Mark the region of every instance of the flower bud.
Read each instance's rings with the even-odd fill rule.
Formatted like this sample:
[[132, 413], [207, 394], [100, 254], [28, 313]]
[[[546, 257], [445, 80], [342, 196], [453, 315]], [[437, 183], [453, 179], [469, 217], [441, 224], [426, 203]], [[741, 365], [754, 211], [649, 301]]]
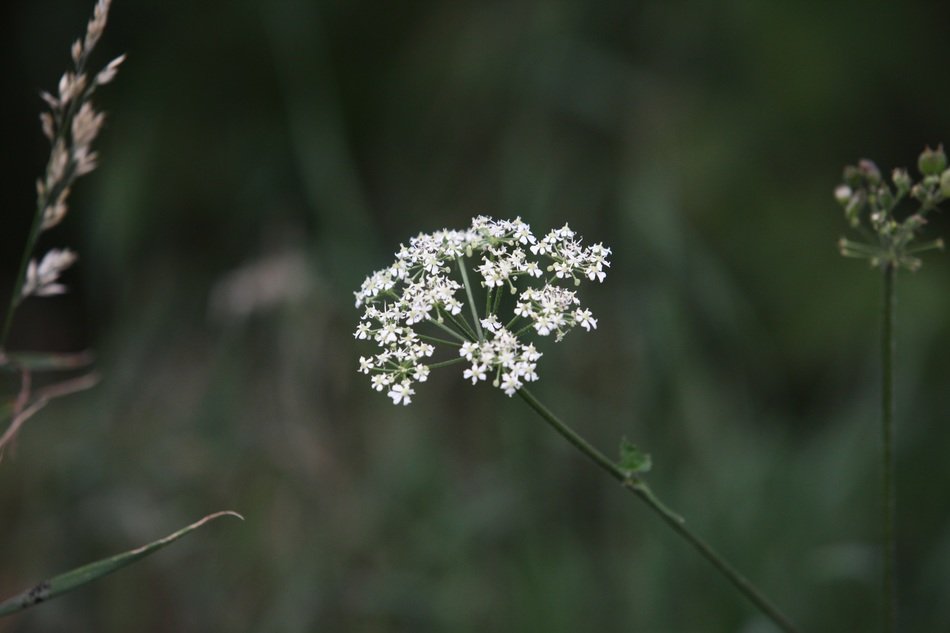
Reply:
[[840, 205], [845, 206], [849, 201], [853, 193], [852, 189], [847, 185], [842, 184], [835, 188], [834, 192], [834, 196], [836, 200]]
[[940, 174], [947, 166], [947, 159], [941, 144], [936, 150], [932, 150], [929, 146], [921, 153], [918, 159], [918, 170], [925, 176], [932, 176]]
[[892, 180], [898, 191], [898, 195], [900, 196], [907, 193], [910, 189], [912, 185], [912, 181], [906, 169], [899, 168], [892, 171]]
[[844, 212], [847, 220], [851, 226], [856, 227], [860, 225], [860, 213], [865, 203], [864, 197], [859, 193], [851, 197], [845, 206]]
[[905, 219], [903, 223], [904, 227], [914, 232], [923, 227], [927, 222], [923, 215], [917, 213]]
[[895, 203], [894, 197], [889, 187], [883, 185], [877, 190], [876, 201], [879, 206], [886, 209], [892, 209]]
[[866, 159], [859, 160], [858, 168], [862, 176], [872, 185], [876, 185], [880, 182], [881, 178], [880, 170], [873, 161]]
[[943, 171], [940, 177], [940, 188], [942, 195], [946, 198], [950, 198], [950, 169]]
[[862, 183], [861, 172], [856, 166], [849, 165], [844, 168], [843, 175], [843, 180], [845, 184], [853, 188], [859, 187]]

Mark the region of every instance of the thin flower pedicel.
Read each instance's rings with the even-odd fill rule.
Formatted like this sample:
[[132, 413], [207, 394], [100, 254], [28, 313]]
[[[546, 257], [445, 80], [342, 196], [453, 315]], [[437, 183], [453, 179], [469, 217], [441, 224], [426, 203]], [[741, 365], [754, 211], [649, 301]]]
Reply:
[[[372, 387], [390, 397], [394, 404], [409, 404], [414, 393], [413, 384], [425, 381], [433, 367], [465, 362], [463, 377], [474, 384], [491, 379], [493, 384], [512, 397], [525, 383], [538, 380], [537, 363], [542, 354], [524, 337], [531, 334], [561, 339], [577, 325], [590, 332], [598, 324], [591, 311], [582, 307], [576, 293], [564, 284], [579, 285], [582, 280], [603, 282], [611, 251], [600, 243], [587, 247], [567, 224], [538, 239], [522, 219], [498, 220], [479, 215], [466, 230], [444, 230], [416, 236], [398, 250], [395, 263], [370, 275], [355, 294], [356, 306], [365, 309], [354, 335], [357, 339], [375, 341], [381, 350], [373, 356], [360, 358], [360, 372], [371, 376]], [[430, 362], [438, 347], [453, 347], [450, 360]], [[514, 296], [514, 305], [507, 308], [511, 314], [501, 315], [505, 293]], [[470, 275], [479, 281], [481, 300], [477, 303]], [[470, 274], [466, 260], [473, 260]]]

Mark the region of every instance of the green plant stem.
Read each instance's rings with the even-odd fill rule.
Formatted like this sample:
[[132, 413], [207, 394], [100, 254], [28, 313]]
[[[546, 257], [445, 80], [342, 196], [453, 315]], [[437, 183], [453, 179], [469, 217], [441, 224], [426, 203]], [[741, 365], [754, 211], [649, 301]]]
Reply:
[[430, 370], [452, 365], [460, 363], [466, 360], [460, 356], [459, 358], [433, 363], [428, 365]]
[[882, 321], [881, 345], [882, 367], [881, 406], [882, 410], [882, 505], [883, 589], [884, 632], [893, 633], [897, 628], [896, 552], [896, 494], [894, 438], [895, 434], [893, 384], [893, 363], [895, 348], [895, 341], [893, 333], [895, 306], [895, 278], [896, 270], [894, 264], [886, 264], [883, 273]]
[[557, 417], [530, 393], [526, 388], [522, 386], [517, 393], [524, 401], [563, 437], [628, 490], [635, 494], [660, 516], [662, 520], [691, 545], [709, 562], [735, 587], [785, 633], [798, 633], [798, 629], [757, 589], [742, 575], [685, 525], [684, 519], [672, 511], [660, 501], [644, 481], [636, 477], [631, 477], [618, 466]]
[[17, 274], [14, 280], [12, 293], [8, 304], [0, 334], [0, 350], [4, 349], [12, 325], [14, 314], [16, 310], [25, 280], [27, 268], [42, 227], [45, 208], [45, 200], [41, 200], [38, 204], [21, 258]]
[[472, 291], [463, 257], [458, 257], [458, 267], [461, 275], [468, 299], [475, 327], [479, 341], [484, 341], [484, 335], [480, 323], [479, 317], [476, 309]]
[[419, 338], [422, 340], [435, 343], [457, 347], [460, 346], [458, 342], [429, 335], [419, 334]]
[[477, 335], [465, 318], [464, 314], [454, 315], [445, 311], [445, 314], [451, 322], [455, 324], [463, 333], [469, 337], [469, 340], [479, 340]]
[[500, 307], [501, 302], [503, 293], [503, 286], [498, 286], [495, 292], [493, 310], [494, 314], [498, 314]]
[[428, 323], [429, 322], [457, 339], [463, 343], [469, 340], [454, 330], [450, 328], [440, 321], [432, 318], [428, 318]]

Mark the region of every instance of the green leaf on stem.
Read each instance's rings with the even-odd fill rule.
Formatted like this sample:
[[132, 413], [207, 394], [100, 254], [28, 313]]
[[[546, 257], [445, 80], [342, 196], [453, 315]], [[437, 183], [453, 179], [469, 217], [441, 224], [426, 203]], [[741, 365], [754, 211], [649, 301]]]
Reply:
[[222, 511], [211, 514], [165, 537], [143, 546], [114, 556], [91, 563], [43, 581], [29, 589], [0, 603], [0, 617], [37, 605], [86, 584], [143, 558], [168, 545], [208, 522], [225, 515], [235, 516], [244, 520], [242, 516], [232, 511]]
[[620, 460], [617, 465], [624, 473], [627, 478], [631, 478], [649, 471], [652, 467], [652, 460], [650, 455], [641, 451], [637, 446], [624, 437], [621, 441], [620, 448]]

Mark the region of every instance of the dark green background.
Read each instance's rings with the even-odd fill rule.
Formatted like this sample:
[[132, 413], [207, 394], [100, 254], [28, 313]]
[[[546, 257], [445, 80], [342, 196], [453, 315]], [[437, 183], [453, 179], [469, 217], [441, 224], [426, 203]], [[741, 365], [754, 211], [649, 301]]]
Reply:
[[[603, 241], [615, 250], [606, 284], [581, 290], [601, 327], [544, 347], [537, 394], [606, 452], [627, 435], [654, 454], [653, 488], [808, 631], [875, 631], [877, 619], [877, 413], [879, 274], [835, 252], [845, 224], [831, 194], [844, 164], [870, 156], [885, 170], [914, 163], [924, 144], [950, 140], [950, 87], [946, 73], [948, 5], [934, 2], [371, 2], [116, 0], [99, 59], [129, 52], [128, 63], [97, 101], [110, 115], [99, 145], [102, 167], [75, 187], [70, 217], [42, 245], [76, 247], [81, 257], [66, 298], [30, 301], [20, 312], [10, 348], [96, 349], [103, 383], [90, 393], [54, 404], [28, 424], [0, 465], [0, 593], [10, 594], [51, 573], [146, 542], [216, 509], [240, 510], [248, 521], [217, 523], [119, 575], [0, 624], [0, 631], [226, 631], [766, 633], [775, 629], [639, 503], [577, 455], [522, 404], [487, 386], [469, 387], [454, 367], [419, 385], [413, 406], [395, 408], [356, 372], [354, 291], [367, 273], [389, 264], [399, 243], [420, 231], [465, 227], [473, 215], [522, 216], [540, 234], [567, 221], [590, 243]], [[932, 253], [919, 273], [899, 276], [898, 369], [901, 618], [906, 632], [950, 629], [950, 506], [948, 348], [950, 341], [950, 259]], [[92, 0], [20, 0], [2, 9], [3, 100], [0, 289], [6, 297], [34, 204], [32, 183], [46, 162], [37, 92], [54, 87], [92, 8]], [[244, 318], [208, 310], [214, 287], [240, 266], [288, 255], [304, 263], [308, 291]], [[945, 214], [927, 232], [950, 238]]]

